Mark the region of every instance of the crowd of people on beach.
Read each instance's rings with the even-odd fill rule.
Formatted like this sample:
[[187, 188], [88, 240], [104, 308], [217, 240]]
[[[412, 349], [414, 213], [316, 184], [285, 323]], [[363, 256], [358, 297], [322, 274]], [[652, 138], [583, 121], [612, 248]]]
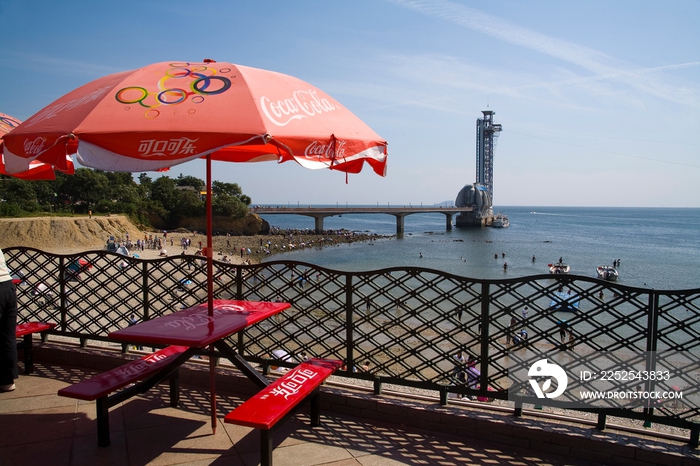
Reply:
[[154, 250], [159, 250], [163, 248], [165, 244], [163, 238], [159, 236], [149, 235], [145, 235], [144, 239], [137, 239], [136, 241], [132, 241], [127, 233], [124, 238], [119, 238], [114, 241], [115, 247], [124, 246], [130, 251], [143, 251], [147, 249]]
[[[384, 236], [345, 230], [326, 230], [320, 233], [307, 229], [285, 229], [277, 227], [272, 227], [268, 235], [257, 235], [260, 243], [253, 246], [250, 240], [243, 241], [237, 240], [238, 236], [225, 235], [225, 244], [222, 235], [215, 236], [215, 248], [214, 259], [226, 263], [232, 263], [234, 257], [240, 256], [242, 264], [257, 262], [263, 257], [285, 252], [315, 247], [320, 248], [356, 242], [366, 241], [371, 242]], [[204, 256], [205, 246], [202, 241], [193, 241], [191, 237], [164, 232], [153, 234], [144, 234], [143, 239], [132, 240], [128, 233], [116, 239], [112, 236], [107, 242], [107, 249], [113, 251], [123, 248], [130, 254], [137, 251], [152, 250], [159, 251], [159, 257], [168, 257], [178, 245], [181, 255], [191, 254]], [[190, 252], [191, 248], [195, 248], [194, 252]]]

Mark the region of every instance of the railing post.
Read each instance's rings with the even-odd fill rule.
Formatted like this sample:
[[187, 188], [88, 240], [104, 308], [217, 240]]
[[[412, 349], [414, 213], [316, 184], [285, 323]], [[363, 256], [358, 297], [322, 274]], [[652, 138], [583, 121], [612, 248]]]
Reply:
[[[656, 369], [656, 354], [658, 335], [658, 305], [659, 297], [657, 291], [651, 290], [648, 301], [648, 305], [647, 342], [646, 349], [647, 353], [646, 362], [646, 370], [653, 373]], [[650, 399], [643, 411], [645, 419], [644, 423], [644, 427], [649, 428], [652, 424], [650, 419], [653, 413], [652, 401]], [[648, 379], [645, 384], [645, 391], [650, 392], [654, 390], [655, 380]]]
[[382, 391], [382, 385], [381, 378], [377, 376], [374, 378], [373, 387], [373, 391], [374, 395], [378, 396], [381, 395]]
[[489, 352], [489, 312], [490, 288], [489, 283], [482, 283], [481, 301], [480, 330], [480, 355], [481, 359], [480, 368], [480, 390], [484, 395], [488, 392]]
[[243, 287], [242, 270], [242, 266], [237, 264], [236, 269], [236, 299], [239, 300], [243, 300]]
[[697, 449], [700, 443], [700, 424], [694, 422], [691, 424], [690, 433], [689, 446], [692, 448]]
[[521, 396], [517, 396], [514, 403], [514, 417], [522, 417], [523, 411], [523, 404]]
[[67, 332], [67, 324], [66, 287], [65, 264], [65, 260], [63, 257], [59, 257], [59, 291], [60, 301], [59, 299], [60, 311], [61, 327], [62, 331]]
[[143, 302], [142, 300], [143, 314], [142, 321], [146, 321], [150, 319], [150, 305], [149, 301], [148, 270], [148, 262], [144, 261], [142, 264], [142, 290]]
[[607, 414], [607, 412], [605, 408], [601, 408], [598, 412], [597, 422], [596, 429], [601, 430], [605, 430], [606, 426]]
[[444, 385], [440, 387], [439, 392], [440, 402], [439, 402], [441, 406], [446, 406], [448, 403], [448, 393], [447, 386]]
[[348, 372], [352, 372], [354, 365], [354, 356], [353, 351], [354, 341], [353, 336], [354, 332], [353, 311], [353, 303], [352, 298], [353, 294], [352, 285], [352, 276], [349, 272], [347, 275], [346, 273], [345, 294], [346, 331], [346, 368]]

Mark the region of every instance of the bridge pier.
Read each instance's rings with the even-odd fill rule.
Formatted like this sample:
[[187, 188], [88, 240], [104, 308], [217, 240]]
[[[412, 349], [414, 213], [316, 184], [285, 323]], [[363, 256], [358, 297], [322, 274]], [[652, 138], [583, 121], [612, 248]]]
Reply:
[[316, 234], [321, 234], [324, 230], [324, 218], [326, 217], [320, 216], [315, 216], [315, 230]]
[[447, 213], [445, 214], [446, 218], [446, 230], [448, 231], [452, 230], [452, 220], [453, 214], [449, 213]]
[[402, 235], [404, 232], [404, 227], [405, 223], [404, 221], [406, 214], [398, 213], [400, 214], [393, 214], [396, 218], [396, 231], [397, 235]]

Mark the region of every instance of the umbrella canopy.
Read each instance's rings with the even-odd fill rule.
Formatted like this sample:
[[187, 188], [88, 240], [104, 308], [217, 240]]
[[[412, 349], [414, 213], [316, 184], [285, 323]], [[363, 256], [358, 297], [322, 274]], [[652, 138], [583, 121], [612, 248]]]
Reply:
[[158, 170], [208, 155], [214, 160], [245, 162], [295, 160], [306, 168], [329, 168], [357, 174], [367, 162], [379, 175], [384, 175], [386, 167], [386, 142], [351, 112], [323, 91], [299, 79], [281, 73], [207, 60], [203, 63], [158, 63], [139, 69], [109, 75], [91, 82], [63, 96], [28, 119], [5, 137], [5, 163], [9, 173], [25, 171], [33, 160], [49, 163], [60, 169], [67, 169], [65, 155], [77, 152], [79, 162], [84, 166], [111, 171], [141, 172]]
[[[27, 170], [11, 174], [6, 171], [4, 162], [4, 158], [0, 156], [0, 174], [12, 176], [18, 178], [30, 180], [51, 180], [55, 179], [55, 173], [52, 165], [37, 161], [31, 161], [28, 165]], [[21, 121], [3, 113], [0, 113], [0, 150], [2, 147], [2, 140], [4, 135], [21, 124]], [[66, 171], [69, 175], [74, 173], [74, 167], [70, 156], [66, 155]]]
[[7, 133], [13, 129], [21, 124], [21, 121], [15, 118], [0, 112], [0, 139]]

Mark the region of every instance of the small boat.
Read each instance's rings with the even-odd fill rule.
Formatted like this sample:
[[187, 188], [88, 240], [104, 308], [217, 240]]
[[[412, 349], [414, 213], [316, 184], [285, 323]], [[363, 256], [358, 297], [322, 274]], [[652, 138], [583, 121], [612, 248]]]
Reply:
[[557, 291], [559, 292], [555, 292], [549, 306], [552, 310], [556, 311], [579, 312], [579, 304], [580, 298], [576, 297], [572, 292]]
[[505, 228], [509, 226], [509, 219], [506, 215], [502, 214], [499, 212], [494, 218], [492, 224], [493, 228]]
[[598, 278], [610, 281], [615, 281], [618, 279], [619, 273], [614, 267], [605, 265], [597, 266], [597, 274]]
[[549, 270], [551, 274], [568, 274], [570, 271], [570, 266], [562, 262], [558, 262], [553, 264], [549, 264]]

